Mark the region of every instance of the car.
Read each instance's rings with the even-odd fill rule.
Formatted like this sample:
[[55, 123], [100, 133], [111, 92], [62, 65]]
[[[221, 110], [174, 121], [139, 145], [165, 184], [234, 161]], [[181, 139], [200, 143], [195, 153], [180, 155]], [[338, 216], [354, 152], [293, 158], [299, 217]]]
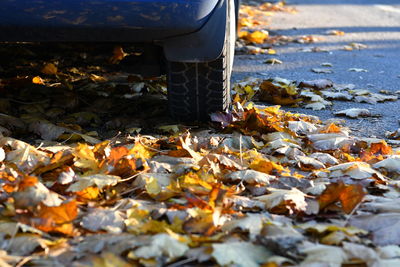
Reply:
[[237, 21], [240, 0], [46, 0], [2, 0], [0, 6], [0, 41], [13, 42], [119, 42], [135, 44], [142, 54], [141, 64], [139, 73], [145, 75], [158, 75], [167, 74], [168, 102], [171, 117], [183, 121], [203, 121], [209, 119], [209, 114], [229, 109], [231, 100], [230, 93], [230, 80], [233, 63]]

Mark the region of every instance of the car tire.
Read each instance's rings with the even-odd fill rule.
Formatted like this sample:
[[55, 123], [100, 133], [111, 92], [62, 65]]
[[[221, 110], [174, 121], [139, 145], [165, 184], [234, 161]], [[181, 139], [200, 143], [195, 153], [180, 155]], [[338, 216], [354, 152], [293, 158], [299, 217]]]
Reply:
[[236, 36], [236, 25], [234, 1], [227, 0], [227, 20], [224, 45], [222, 53], [216, 60], [209, 62], [192, 63], [180, 62], [168, 62], [167, 69], [168, 99], [170, 115], [175, 119], [182, 121], [207, 121], [211, 113], [219, 111], [227, 111], [231, 104], [230, 81], [233, 63], [234, 51], [234, 47]]

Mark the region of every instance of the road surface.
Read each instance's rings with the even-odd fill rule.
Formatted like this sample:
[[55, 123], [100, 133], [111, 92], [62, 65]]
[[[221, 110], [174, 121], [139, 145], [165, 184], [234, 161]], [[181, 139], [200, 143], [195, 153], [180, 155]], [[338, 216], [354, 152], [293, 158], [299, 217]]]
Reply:
[[[375, 92], [386, 90], [393, 92], [400, 90], [400, 1], [354, 0], [298, 0], [288, 2], [289, 5], [294, 7], [298, 10], [298, 14], [282, 13], [276, 13], [272, 18], [268, 30], [273, 34], [291, 36], [311, 35], [324, 38], [316, 43], [304, 44], [292, 43], [291, 44], [275, 47], [279, 55], [237, 55], [235, 62], [233, 80], [239, 80], [249, 76], [263, 77], [267, 78], [276, 76], [293, 80], [309, 80], [325, 78], [341, 84], [355, 84], [356, 88], [369, 90]], [[353, 130], [355, 135], [383, 137], [386, 131], [393, 131], [399, 128], [400, 110], [400, 100], [395, 102], [387, 102], [374, 105], [362, 103], [334, 101], [333, 109], [329, 110], [313, 111], [308, 109], [294, 108], [285, 108], [285, 109], [307, 114], [317, 115], [322, 119], [333, 118], [333, 111], [354, 107], [367, 108], [383, 117], [378, 118], [347, 119], [347, 125]], [[310, 68], [321, 68], [321, 63], [329, 62], [333, 65], [331, 74], [319, 74], [312, 72]], [[352, 42], [362, 43], [368, 46], [365, 50], [346, 51], [342, 48]], [[269, 65], [262, 63], [267, 59], [272, 57], [281, 60], [283, 64]], [[329, 52], [301, 52], [306, 48], [320, 47]], [[325, 34], [330, 30], [338, 30], [346, 32], [344, 36], [334, 36]], [[349, 68], [360, 68], [369, 72], [348, 72]]]

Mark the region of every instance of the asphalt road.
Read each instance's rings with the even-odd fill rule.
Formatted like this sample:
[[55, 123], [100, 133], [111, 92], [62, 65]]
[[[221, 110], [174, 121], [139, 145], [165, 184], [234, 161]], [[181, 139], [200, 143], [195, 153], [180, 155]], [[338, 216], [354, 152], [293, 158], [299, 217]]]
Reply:
[[[268, 30], [273, 34], [292, 36], [311, 35], [324, 38], [316, 43], [305, 44], [291, 43], [287, 45], [275, 47], [279, 55], [258, 55], [254, 56], [246, 55], [238, 55], [235, 60], [233, 79], [238, 80], [251, 76], [270, 78], [276, 76], [293, 80], [309, 80], [325, 78], [341, 84], [355, 84], [357, 89], [367, 89], [373, 92], [384, 90], [395, 92], [400, 90], [400, 1], [356, 0], [299, 0], [287, 2], [290, 6], [294, 6], [298, 10], [298, 14], [278, 13], [272, 17]], [[354, 107], [367, 108], [383, 117], [377, 118], [347, 119], [347, 125], [353, 130], [355, 135], [383, 137], [386, 131], [393, 131], [399, 128], [400, 110], [400, 100], [393, 102], [379, 103], [375, 105], [362, 103], [334, 101], [333, 109], [329, 110], [313, 111], [308, 109], [294, 108], [284, 108], [284, 109], [318, 116], [322, 119], [334, 118], [333, 111]], [[320, 68], [323, 62], [328, 62], [333, 65], [331, 74], [319, 74], [312, 72], [310, 68]], [[352, 42], [361, 43], [367, 45], [366, 49], [345, 52], [342, 48]], [[301, 52], [302, 48], [316, 47], [328, 50], [328, 52]], [[281, 60], [283, 64], [268, 65], [263, 63], [267, 58], [273, 58]], [[334, 36], [325, 34], [329, 30], [340, 30], [345, 32], [345, 36]], [[360, 68], [368, 70], [368, 72], [348, 72], [349, 68]]]

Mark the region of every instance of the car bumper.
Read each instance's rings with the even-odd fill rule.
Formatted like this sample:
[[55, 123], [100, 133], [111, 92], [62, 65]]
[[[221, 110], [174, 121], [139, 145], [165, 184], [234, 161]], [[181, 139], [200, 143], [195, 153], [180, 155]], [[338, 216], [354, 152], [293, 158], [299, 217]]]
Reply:
[[198, 31], [206, 22], [217, 5], [218, 0], [97, 0], [14, 0], [2, 0], [0, 6], [0, 41], [88, 41], [105, 42], [109, 41], [118, 42], [148, 42], [165, 39]]

